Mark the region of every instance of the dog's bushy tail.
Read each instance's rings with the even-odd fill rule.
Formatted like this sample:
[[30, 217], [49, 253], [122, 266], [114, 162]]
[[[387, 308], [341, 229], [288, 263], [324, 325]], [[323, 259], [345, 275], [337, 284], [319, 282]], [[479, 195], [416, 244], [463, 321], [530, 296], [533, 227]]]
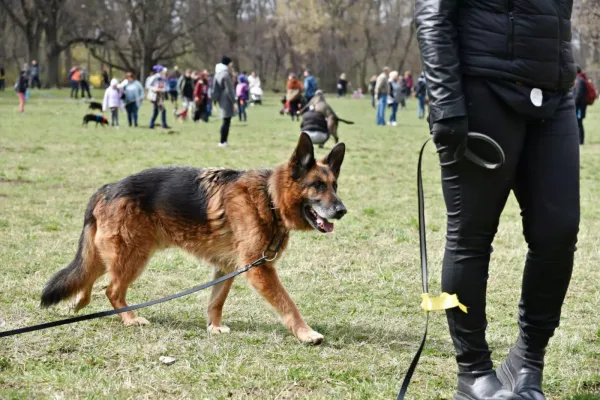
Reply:
[[345, 120], [341, 118], [338, 117], [338, 121], [343, 122], [347, 124], [354, 124], [354, 122], [352, 121]]
[[88, 264], [97, 258], [97, 252], [94, 243], [94, 239], [96, 232], [96, 220], [93, 214], [99, 195], [99, 191], [93, 195], [88, 204], [84, 218], [84, 224], [75, 257], [69, 265], [55, 273], [46, 284], [42, 292], [40, 306], [45, 308], [56, 304], [63, 300], [72, 296], [79, 291], [87, 281]]

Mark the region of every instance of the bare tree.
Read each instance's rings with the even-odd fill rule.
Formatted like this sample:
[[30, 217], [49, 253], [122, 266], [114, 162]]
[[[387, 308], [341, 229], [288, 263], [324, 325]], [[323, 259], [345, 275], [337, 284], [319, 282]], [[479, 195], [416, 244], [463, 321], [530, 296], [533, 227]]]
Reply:
[[112, 60], [100, 52], [96, 46], [90, 46], [92, 56], [111, 67], [124, 71], [133, 71], [142, 77], [154, 65], [160, 62], [170, 62], [192, 51], [193, 47], [188, 34], [204, 23], [205, 18], [188, 25], [185, 16], [189, 9], [187, 3], [177, 0], [147, 0], [143, 1], [125, 0], [107, 1], [102, 2], [106, 11], [102, 18], [103, 34], [109, 38], [108, 48], [116, 58]]
[[299, 72], [308, 67], [315, 73], [321, 87], [327, 90], [333, 89], [341, 72], [345, 72], [355, 86], [366, 86], [368, 75], [379, 71], [384, 64], [401, 69], [418, 68], [420, 64], [412, 20], [414, 0], [117, 0], [0, 0], [6, 13], [27, 39], [31, 54], [35, 53], [41, 38], [44, 51], [48, 58], [48, 74], [52, 83], [58, 82], [60, 55], [73, 46], [85, 44], [92, 56], [112, 69], [136, 72], [141, 78], [156, 64], [172, 65], [176, 63], [195, 68], [213, 68], [223, 55], [231, 57], [237, 70], [255, 70], [261, 75], [263, 83], [274, 88], [283, 86], [288, 72]]
[[87, 45], [104, 43], [105, 36], [101, 28], [96, 26], [94, 18], [90, 18], [85, 2], [73, 0], [38, 0], [38, 9], [41, 16], [45, 34], [47, 63], [47, 85], [53, 87], [60, 86], [60, 55], [67, 49], [74, 45], [81, 43]]
[[24, 34], [27, 46], [27, 60], [39, 59], [39, 50], [43, 29], [42, 18], [37, 7], [36, 0], [0, 0], [0, 5], [16, 26], [18, 26]]

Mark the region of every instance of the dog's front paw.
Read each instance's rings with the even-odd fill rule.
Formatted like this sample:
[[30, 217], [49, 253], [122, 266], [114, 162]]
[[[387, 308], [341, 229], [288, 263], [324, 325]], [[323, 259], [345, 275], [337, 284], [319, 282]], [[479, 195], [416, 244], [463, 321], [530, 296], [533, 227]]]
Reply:
[[229, 328], [226, 326], [217, 326], [210, 324], [207, 328], [207, 332], [210, 334], [221, 334], [230, 333], [230, 328]]
[[310, 344], [317, 345], [322, 343], [324, 339], [324, 336], [310, 328], [306, 328], [298, 331], [296, 337], [302, 342], [306, 344]]
[[149, 325], [150, 323], [148, 320], [142, 317], [137, 317], [123, 321], [124, 325], [127, 326], [138, 326]]

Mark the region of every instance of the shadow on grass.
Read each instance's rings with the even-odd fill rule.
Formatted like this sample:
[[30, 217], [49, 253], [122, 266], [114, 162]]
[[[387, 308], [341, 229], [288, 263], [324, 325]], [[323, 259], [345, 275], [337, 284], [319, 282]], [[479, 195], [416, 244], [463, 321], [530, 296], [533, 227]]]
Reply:
[[[326, 339], [326, 345], [337, 348], [364, 343], [376, 345], [384, 345], [392, 349], [397, 348], [406, 350], [406, 347], [417, 349], [421, 338], [421, 333], [417, 333], [378, 327], [352, 324], [336, 324], [318, 323], [310, 326], [315, 330], [324, 335]], [[179, 319], [169, 315], [149, 317], [151, 324], [158, 324], [167, 326], [171, 329], [179, 329], [187, 331], [205, 332], [206, 322], [205, 318], [191, 318]], [[269, 334], [274, 331], [284, 335], [291, 334], [282, 324], [274, 323], [263, 323], [235, 320], [225, 320], [224, 323], [231, 329], [232, 333], [239, 332], [263, 332]]]

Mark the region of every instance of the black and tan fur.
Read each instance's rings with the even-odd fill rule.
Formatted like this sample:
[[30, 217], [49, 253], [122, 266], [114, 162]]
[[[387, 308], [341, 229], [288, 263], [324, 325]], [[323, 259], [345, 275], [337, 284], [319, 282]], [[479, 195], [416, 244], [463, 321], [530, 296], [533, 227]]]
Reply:
[[[94, 282], [106, 272], [110, 278], [106, 294], [114, 308], [126, 307], [126, 290], [141, 273], [154, 252], [170, 247], [178, 247], [208, 262], [214, 267], [213, 278], [219, 277], [259, 258], [271, 240], [277, 224], [285, 230], [331, 230], [333, 226], [326, 218], [340, 218], [347, 212], [337, 194], [337, 181], [345, 152], [344, 143], [337, 144], [322, 161], [315, 161], [312, 143], [308, 135], [302, 134], [290, 161], [273, 169], [241, 171], [226, 169], [202, 169], [187, 167], [167, 167], [144, 170], [115, 183], [104, 185], [91, 198], [85, 212], [83, 230], [74, 260], [50, 279], [42, 293], [41, 305], [47, 307], [75, 295], [73, 306], [77, 312], [89, 303]], [[280, 314], [286, 327], [302, 342], [320, 343], [324, 337], [308, 326], [278, 278], [274, 261], [244, 273], [249, 282]], [[232, 279], [213, 286], [208, 308], [207, 324], [209, 333], [224, 333], [230, 330], [222, 324], [222, 308], [232, 284]], [[131, 312], [118, 314], [126, 325], [143, 325], [149, 322]], [[287, 237], [277, 258], [281, 255], [287, 244]], [[274, 204], [275, 216], [269, 205]]]

